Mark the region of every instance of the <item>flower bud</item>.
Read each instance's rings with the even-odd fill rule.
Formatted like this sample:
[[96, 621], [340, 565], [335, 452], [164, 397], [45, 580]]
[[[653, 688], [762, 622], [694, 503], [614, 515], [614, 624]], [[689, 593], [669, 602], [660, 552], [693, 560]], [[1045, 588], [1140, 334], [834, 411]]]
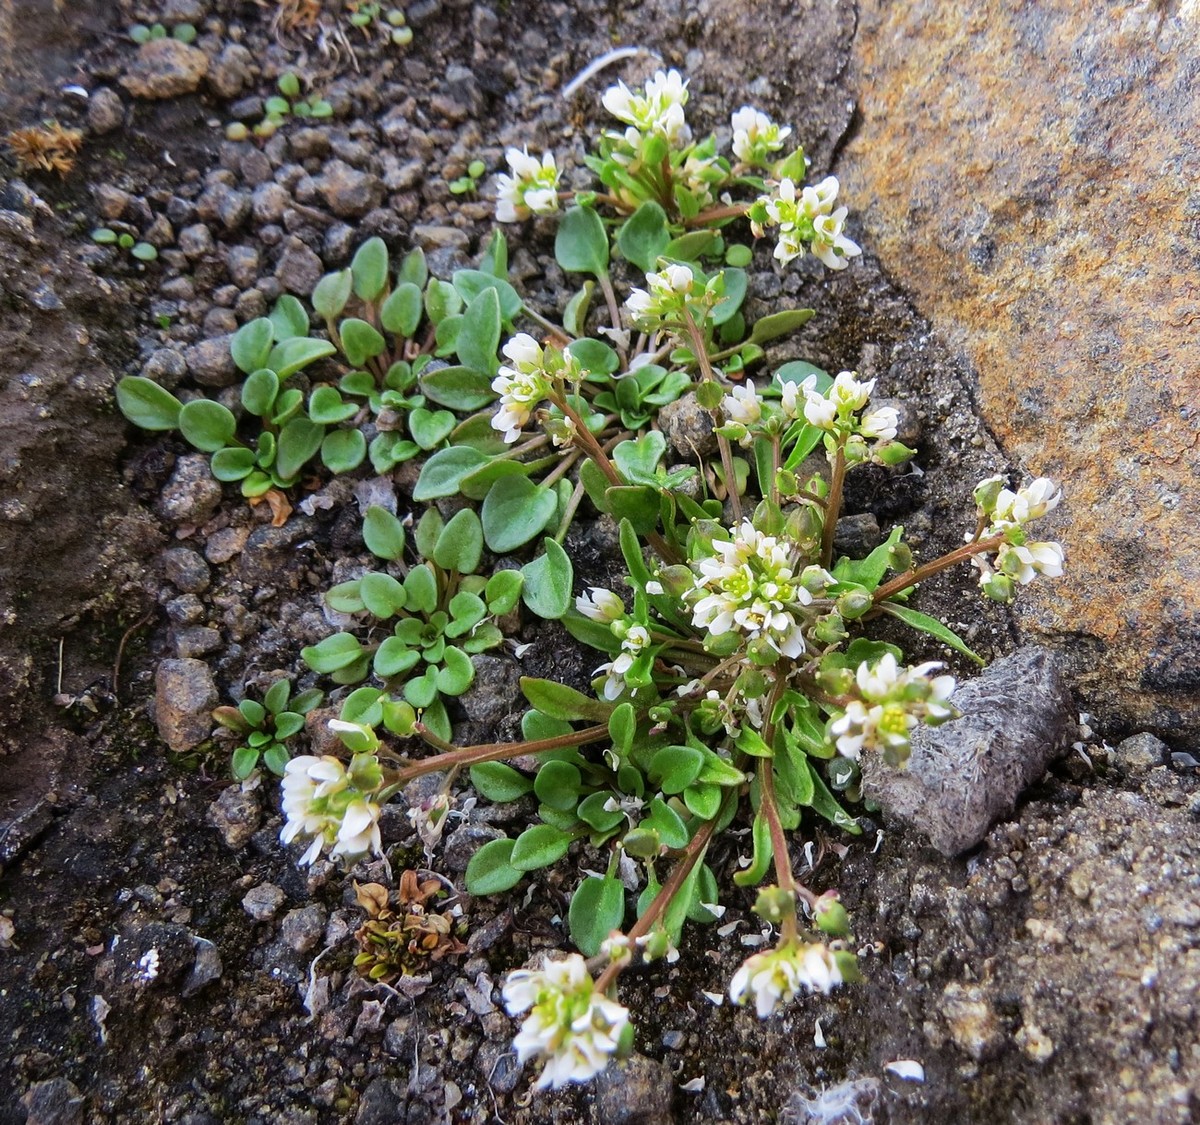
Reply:
[[761, 888], [752, 911], [769, 923], [777, 925], [785, 918], [795, 916], [795, 892], [785, 891], [777, 886], [772, 885]]
[[873, 607], [875, 601], [867, 590], [860, 588], [847, 591], [837, 599], [837, 609], [846, 620], [855, 620], [860, 617]]
[[813, 637], [820, 643], [824, 645], [840, 644], [848, 635], [844, 625], [843, 617], [836, 613], [829, 613], [818, 619], [813, 629]]
[[1010, 604], [1015, 598], [1015, 584], [1011, 578], [1003, 574], [992, 572], [981, 577], [980, 586], [986, 597], [1001, 604]]
[[991, 515], [995, 508], [997, 500], [1001, 491], [1004, 487], [1004, 479], [997, 474], [982, 481], [974, 489], [974, 499], [979, 509], [986, 515]]
[[657, 831], [640, 827], [631, 830], [624, 835], [622, 842], [622, 847], [627, 854], [636, 858], [647, 859], [657, 857], [660, 847], [660, 840]]
[[819, 897], [813, 908], [814, 920], [818, 928], [824, 933], [833, 937], [846, 937], [850, 931], [848, 914], [840, 902], [836, 891], [829, 891]]

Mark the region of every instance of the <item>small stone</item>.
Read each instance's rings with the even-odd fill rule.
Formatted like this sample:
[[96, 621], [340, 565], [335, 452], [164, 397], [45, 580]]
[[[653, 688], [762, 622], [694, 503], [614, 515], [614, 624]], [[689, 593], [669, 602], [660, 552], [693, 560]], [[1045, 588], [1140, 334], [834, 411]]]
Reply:
[[512, 712], [519, 697], [519, 684], [520, 672], [513, 660], [486, 654], [479, 654], [471, 657], [475, 672], [475, 678], [470, 689], [459, 700], [468, 719], [491, 726], [496, 724]]
[[202, 557], [196, 552], [188, 548], [174, 547], [163, 552], [162, 557], [164, 575], [179, 591], [186, 593], [200, 593], [209, 586], [211, 579], [209, 568]]
[[219, 630], [205, 626], [193, 626], [179, 629], [174, 636], [175, 654], [180, 658], [190, 658], [199, 657], [216, 651], [222, 647], [222, 638]]
[[674, 1084], [669, 1068], [664, 1064], [635, 1053], [625, 1060], [611, 1063], [596, 1078], [597, 1117], [608, 1125], [668, 1125], [672, 1121], [671, 1106]]
[[90, 96], [87, 109], [87, 117], [89, 128], [98, 135], [104, 135], [117, 129], [124, 123], [125, 107], [119, 95], [109, 87], [98, 87]]
[[215, 802], [210, 806], [206, 816], [206, 822], [218, 830], [227, 846], [234, 850], [239, 850], [245, 846], [258, 830], [261, 823], [262, 811], [257, 795], [252, 791], [245, 791], [238, 785], [231, 785], [222, 791]]
[[445, 249], [465, 250], [469, 244], [469, 238], [466, 232], [450, 226], [429, 224], [418, 224], [411, 229], [412, 240], [426, 251]]
[[183, 983], [181, 991], [184, 998], [192, 996], [210, 983], [220, 979], [223, 974], [223, 963], [216, 945], [207, 939], [194, 937], [195, 949], [195, 958], [192, 967]]
[[135, 97], [151, 100], [170, 98], [195, 91], [208, 70], [208, 58], [203, 51], [173, 38], [167, 37], [146, 42], [139, 47], [137, 55], [120, 81], [122, 86]]
[[308, 296], [324, 273], [324, 266], [319, 256], [297, 237], [289, 237], [275, 270], [275, 275], [287, 291], [297, 295]]
[[245, 527], [227, 527], [214, 532], [208, 539], [205, 548], [205, 557], [210, 563], [219, 565], [228, 562], [242, 551], [249, 535], [249, 529]]
[[290, 910], [283, 919], [280, 932], [283, 941], [298, 954], [305, 954], [314, 949], [323, 937], [327, 919], [326, 909], [319, 904], [311, 904], [307, 906]]
[[256, 921], [265, 922], [274, 918], [287, 898], [284, 891], [276, 885], [268, 882], [257, 885], [249, 890], [242, 899], [242, 907], [250, 917]]
[[208, 12], [208, 5], [199, 0], [165, 0], [162, 12], [162, 19], [169, 24], [188, 23], [198, 25], [206, 16]]
[[231, 335], [225, 334], [187, 347], [184, 354], [192, 378], [203, 386], [221, 388], [230, 386], [239, 381], [239, 372], [231, 352]]
[[1053, 1057], [1055, 1050], [1055, 1045], [1052, 1039], [1034, 1023], [1026, 1023], [1016, 1032], [1015, 1039], [1017, 1044], [1025, 1055], [1033, 1061], [1040, 1064], [1048, 1061]]
[[294, 514], [285, 526], [277, 528], [268, 526], [256, 528], [247, 539], [240, 562], [240, 579], [249, 586], [255, 587], [279, 584], [288, 579], [297, 567], [303, 566], [303, 558], [296, 552], [296, 546], [312, 535], [312, 522], [307, 519]]
[[383, 184], [378, 176], [355, 169], [341, 161], [334, 160], [325, 166], [324, 174], [318, 182], [318, 190], [334, 214], [341, 218], [358, 218], [379, 205], [383, 196]]
[[222, 498], [221, 486], [211, 475], [207, 455], [198, 453], [181, 456], [177, 461], [172, 477], [164, 487], [155, 506], [155, 511], [165, 521], [175, 526], [204, 524], [214, 513]]
[[220, 700], [211, 672], [204, 662], [194, 659], [169, 659], [161, 662], [156, 671], [156, 723], [160, 735], [170, 748], [177, 753], [192, 749], [209, 737], [213, 727], [211, 713]]
[[280, 220], [292, 200], [288, 192], [281, 184], [272, 182], [260, 186], [255, 189], [252, 196], [252, 215], [259, 225], [275, 223]]
[[143, 368], [142, 375], [169, 390], [173, 390], [187, 372], [186, 361], [181, 353], [171, 348], [159, 348], [151, 354]]
[[165, 608], [168, 616], [172, 623], [179, 625], [194, 625], [201, 621], [204, 615], [204, 605], [195, 594], [183, 594], [167, 602]]
[[260, 257], [257, 249], [249, 246], [234, 246], [229, 248], [226, 254], [226, 264], [231, 281], [242, 289], [249, 289], [257, 279], [260, 263]]
[[324, 129], [309, 127], [296, 130], [288, 139], [289, 152], [295, 160], [300, 161], [311, 158], [324, 159], [330, 152], [330, 138]]
[[217, 97], [228, 99], [238, 98], [253, 80], [254, 58], [250, 51], [242, 44], [232, 43], [226, 45], [217, 57], [212, 61], [207, 78], [209, 87]]
[[677, 453], [684, 461], [694, 464], [697, 459], [709, 457], [717, 451], [717, 442], [711, 414], [700, 406], [694, 393], [689, 393], [659, 409], [658, 420], [664, 434]]
[[1117, 745], [1115, 752], [1117, 763], [1128, 772], [1146, 771], [1165, 763], [1170, 748], [1154, 735], [1144, 731], [1125, 739]]
[[952, 982], [945, 989], [939, 1006], [953, 1040], [958, 1047], [974, 1060], [981, 1061], [996, 1054], [1002, 1045], [1003, 1039], [996, 1014], [981, 988]]
[[203, 223], [188, 225], [179, 232], [178, 244], [179, 248], [187, 257], [193, 261], [211, 253], [214, 247], [214, 242], [209, 227]]
[[273, 171], [270, 160], [264, 152], [257, 148], [249, 148], [240, 156], [239, 165], [243, 180], [251, 187], [257, 187], [272, 180]]
[[57, 1077], [33, 1084], [19, 1101], [26, 1111], [25, 1125], [81, 1125], [84, 1120], [84, 1099], [78, 1088], [65, 1077]]
[[122, 217], [130, 203], [131, 197], [128, 192], [109, 184], [99, 184], [93, 190], [93, 198], [100, 216], [106, 220], [117, 220]]
[[834, 539], [835, 556], [843, 555], [856, 559], [865, 558], [882, 540], [882, 534], [876, 517], [873, 513], [868, 512], [842, 516], [835, 527]]

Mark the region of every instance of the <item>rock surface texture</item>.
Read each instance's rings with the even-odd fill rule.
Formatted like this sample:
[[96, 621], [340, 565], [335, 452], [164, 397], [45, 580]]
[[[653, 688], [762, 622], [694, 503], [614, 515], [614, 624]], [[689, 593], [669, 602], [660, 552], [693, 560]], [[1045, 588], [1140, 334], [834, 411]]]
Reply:
[[999, 444], [1031, 474], [1051, 475], [1066, 484], [1066, 501], [1037, 531], [1065, 543], [1068, 576], [1026, 590], [1019, 601], [1023, 627], [1067, 651], [1089, 704], [1178, 737], [1200, 730], [1200, 610], [1193, 592], [1200, 578], [1200, 447], [1200, 339], [1194, 326], [1199, 288], [1196, 254], [1200, 112], [1194, 82], [1200, 59], [1200, 15], [1193, 4], [1120, 3], [1098, 13], [1065, 0], [1020, 6], [985, 0], [905, 4], [863, 0], [854, 51], [861, 125], [835, 167], [863, 225], [864, 241], [978, 375], [981, 410]]

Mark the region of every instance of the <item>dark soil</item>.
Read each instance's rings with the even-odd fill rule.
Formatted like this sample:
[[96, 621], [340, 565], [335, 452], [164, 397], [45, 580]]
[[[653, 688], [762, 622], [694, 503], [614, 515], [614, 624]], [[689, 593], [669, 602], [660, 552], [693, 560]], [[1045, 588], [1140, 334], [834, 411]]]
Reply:
[[[88, 139], [75, 171], [65, 179], [0, 172], [0, 584], [0, 909], [15, 929], [0, 970], [0, 1122], [429, 1122], [844, 1121], [828, 1107], [858, 1097], [862, 1120], [909, 1122], [1187, 1122], [1200, 1099], [1196, 771], [1113, 751], [1096, 740], [1056, 769], [972, 857], [952, 861], [867, 818], [862, 838], [820, 836], [816, 872], [797, 849], [799, 873], [843, 893], [861, 945], [865, 984], [796, 1003], [769, 1023], [703, 995], [722, 992], [758, 930], [744, 894], [729, 901], [730, 933], [692, 928], [673, 967], [626, 975], [620, 995], [637, 1019], [639, 1061], [578, 1090], [534, 1094], [509, 1049], [515, 1026], [500, 1006], [498, 982], [538, 950], [566, 946], [564, 914], [575, 876], [565, 863], [498, 900], [465, 901], [468, 953], [398, 992], [369, 986], [352, 973], [355, 879], [384, 879], [382, 864], [301, 870], [281, 844], [274, 786], [244, 792], [228, 783], [228, 743], [207, 742], [181, 756], [167, 753], [153, 726], [154, 669], [163, 658], [197, 655], [210, 666], [224, 701], [261, 689], [282, 673], [313, 683], [297, 654], [329, 632], [318, 601], [338, 568], [366, 561], [352, 489], [336, 481], [283, 528], [224, 489], [180, 440], [135, 433], [115, 411], [111, 389], [120, 375], [148, 372], [186, 397], [207, 374], [196, 346], [226, 334], [301, 281], [290, 262], [340, 269], [363, 238], [380, 233], [395, 252], [422, 243], [440, 276], [476, 256], [491, 232], [491, 202], [453, 196], [447, 186], [476, 157], [500, 169], [507, 144], [551, 147], [584, 184], [583, 147], [600, 125], [599, 92], [616, 77], [640, 81], [663, 60], [691, 77], [693, 128], [727, 128], [728, 112], [750, 101], [797, 128], [819, 177], [832, 169], [854, 119], [846, 74], [855, 28], [854, 5], [830, 0], [768, 2], [480, 4], [432, 0], [411, 4], [412, 48], [279, 33], [271, 23], [278, 4], [167, 0], [162, 5], [0, 0], [1, 130], [51, 117], [84, 125], [88, 107], [61, 84], [114, 88], [136, 50], [124, 34], [132, 22], [191, 18], [211, 60], [237, 42], [250, 50], [239, 95], [125, 101], [126, 124]], [[848, 495], [848, 510], [903, 524], [922, 558], [956, 546], [971, 519], [973, 482], [1010, 467], [975, 411], [972, 384], [866, 250], [850, 270], [829, 276], [812, 262], [779, 277], [758, 251], [749, 314], [812, 306], [815, 319], [770, 355], [878, 376], [880, 393], [903, 400], [920, 433], [916, 471], [863, 473]], [[554, 675], [583, 687], [596, 660], [555, 626], [526, 618], [517, 639], [535, 644], [519, 666], [506, 649], [457, 717], [460, 742], [513, 736], [519, 711], [515, 675]], [[290, 123], [265, 145], [223, 139], [239, 100], [267, 95], [287, 68], [309, 77], [336, 107], [330, 123]], [[969, 572], [922, 590], [920, 603], [992, 659], [1017, 641], [1007, 615], [980, 605]], [[550, 252], [553, 228], [534, 223], [508, 231], [518, 285], [538, 307], [557, 311], [569, 289]], [[433, 867], [458, 884], [472, 852], [522, 810], [478, 806], [451, 828]], [[381, 178], [383, 201], [358, 215], [334, 214], [316, 183], [339, 161]], [[569, 541], [580, 585], [615, 583], [611, 528], [584, 521]], [[144, 266], [87, 238], [105, 220], [160, 241], [159, 261]], [[605, 71], [568, 102], [561, 87], [612, 45], [644, 45], [646, 56]], [[384, 825], [395, 868], [424, 863], [401, 808]], [[194, 590], [166, 580], [163, 549], [189, 550]], [[906, 1058], [924, 1064], [924, 1084], [888, 1076], [885, 1065]], [[720, 872], [738, 863], [730, 842], [709, 857]], [[411, 475], [397, 477], [401, 511], [410, 510]]]

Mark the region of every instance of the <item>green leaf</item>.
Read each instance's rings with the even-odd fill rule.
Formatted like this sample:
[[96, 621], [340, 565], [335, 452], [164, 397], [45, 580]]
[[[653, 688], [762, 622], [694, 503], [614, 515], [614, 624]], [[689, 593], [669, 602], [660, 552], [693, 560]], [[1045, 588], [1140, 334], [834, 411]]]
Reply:
[[314, 388], [309, 398], [308, 411], [310, 419], [315, 423], [333, 425], [352, 418], [360, 409], [359, 404], [343, 400], [337, 389], [327, 384], [322, 384]]
[[302, 659], [314, 671], [320, 673], [330, 673], [346, 668], [360, 658], [363, 654], [362, 646], [357, 637], [345, 632], [340, 632], [324, 639], [317, 645], [303, 648], [301, 652]]
[[422, 392], [431, 400], [439, 405], [466, 412], [480, 409], [494, 401], [498, 395], [491, 389], [491, 379], [486, 373], [463, 366], [448, 366], [429, 371], [422, 375], [420, 382]]
[[355, 318], [347, 318], [340, 323], [339, 331], [342, 349], [348, 361], [355, 367], [362, 367], [368, 359], [378, 357], [386, 349], [386, 342], [383, 336], [371, 325], [365, 321]]
[[368, 573], [357, 581], [358, 595], [364, 608], [379, 619], [388, 619], [406, 607], [406, 593], [402, 583], [392, 576], [384, 573]]
[[584, 720], [592, 722], [606, 722], [612, 710], [612, 705], [586, 695], [567, 685], [544, 679], [522, 677], [520, 681], [521, 691], [532, 708], [550, 718], [568, 721]]
[[409, 611], [428, 615], [433, 613], [436, 609], [438, 597], [437, 581], [429, 565], [420, 565], [412, 567], [404, 581], [407, 601], [406, 607]]
[[745, 270], [730, 268], [723, 271], [725, 296], [714, 307], [712, 314], [712, 323], [718, 326], [723, 325], [738, 313], [746, 294], [748, 279]]
[[520, 572], [524, 580], [523, 599], [530, 610], [544, 619], [555, 620], [562, 618], [573, 605], [572, 590], [574, 577], [572, 564], [568, 555], [558, 542], [548, 537], [543, 540], [543, 554], [523, 566]]
[[341, 315], [349, 299], [352, 289], [352, 275], [350, 269], [344, 269], [323, 276], [314, 288], [311, 299], [313, 307], [317, 314], [327, 321], [333, 321]]
[[658, 202], [648, 201], [640, 206], [621, 228], [617, 238], [617, 244], [622, 254], [646, 274], [658, 269], [658, 259], [665, 253], [670, 240], [666, 213]]
[[398, 273], [398, 282], [415, 284], [420, 290], [425, 288], [429, 275], [423, 250], [419, 246], [410, 251], [402, 261]]
[[179, 428], [184, 438], [199, 450], [212, 453], [222, 449], [233, 442], [236, 429], [236, 419], [228, 408], [217, 402], [206, 399], [196, 399], [183, 405], [178, 418]]
[[432, 555], [433, 561], [445, 570], [455, 570], [463, 574], [473, 573], [479, 565], [483, 547], [483, 533], [479, 518], [473, 509], [465, 508], [457, 513], [446, 523], [438, 537]]
[[656, 796], [650, 803], [650, 815], [641, 821], [639, 827], [652, 829], [658, 833], [661, 843], [671, 848], [678, 849], [685, 848], [691, 838], [683, 819], [668, 805]]
[[857, 560], [842, 557], [832, 569], [832, 574], [839, 582], [862, 586], [871, 591], [875, 590], [880, 584], [891, 562], [894, 549], [899, 542], [903, 533], [903, 526], [896, 525], [887, 540], [874, 549], [865, 559]]
[[277, 374], [268, 368], [260, 368], [249, 375], [242, 386], [241, 399], [243, 406], [249, 413], [259, 417], [269, 417], [279, 392], [280, 386]]
[[353, 580], [336, 584], [325, 592], [323, 599], [328, 606], [337, 612], [349, 614], [361, 612], [365, 609], [365, 604], [361, 596], [361, 580]]
[[686, 807], [693, 815], [703, 820], [709, 820], [716, 816], [719, 810], [722, 796], [720, 788], [714, 785], [705, 784], [698, 782], [683, 790], [683, 799]]
[[469, 657], [460, 649], [454, 646], [447, 646], [443, 656], [443, 666], [437, 674], [437, 689], [448, 696], [457, 696], [463, 694], [473, 683], [475, 675], [474, 666]]
[[667, 442], [661, 431], [652, 430], [635, 440], [626, 440], [619, 443], [613, 451], [613, 460], [628, 482], [632, 484], [650, 484], [657, 485], [656, 469], [666, 450]]
[[704, 763], [704, 758], [700, 751], [688, 746], [675, 745], [663, 747], [654, 753], [649, 766], [649, 777], [663, 792], [669, 795], [681, 792], [696, 780]]
[[770, 833], [769, 823], [760, 809], [755, 815], [752, 828], [753, 855], [750, 867], [735, 873], [733, 879], [736, 884], [743, 887], [757, 885], [765, 876], [774, 854]]
[[472, 785], [484, 798], [497, 803], [508, 803], [516, 800], [533, 790], [533, 780], [502, 762], [484, 762], [471, 767], [469, 772]]
[[472, 857], [468, 864], [466, 872], [466, 885], [468, 893], [474, 896], [497, 894], [510, 889], [520, 881], [524, 872], [513, 867], [510, 862], [516, 841], [508, 839], [497, 839], [484, 844]]
[[363, 530], [364, 541], [371, 553], [380, 558], [393, 561], [401, 559], [404, 552], [406, 540], [404, 527], [399, 519], [384, 508], [377, 505], [370, 505], [364, 517]]
[[233, 751], [231, 762], [231, 772], [235, 780], [244, 781], [251, 775], [257, 766], [260, 756], [260, 752], [247, 746], [242, 746]]
[[357, 468], [365, 460], [367, 452], [367, 443], [364, 434], [356, 429], [340, 429], [327, 434], [322, 443], [321, 450], [321, 460], [332, 473], [339, 474], [349, 472]]
[[365, 302], [374, 302], [379, 298], [388, 282], [389, 257], [386, 245], [381, 238], [374, 237], [369, 239], [359, 247], [352, 260], [350, 268], [352, 276], [354, 293]]
[[809, 321], [816, 313], [811, 309], [792, 309], [768, 315], [756, 321], [752, 330], [749, 342], [756, 344], [762, 344], [797, 330]]
[[602, 833], [613, 832], [626, 818], [620, 808], [610, 809], [604, 807], [613, 796], [610, 790], [603, 790], [591, 794], [579, 803], [577, 811], [579, 818], [596, 831]]
[[488, 613], [497, 616], [505, 615], [515, 607], [519, 599], [524, 582], [524, 575], [518, 570], [499, 570], [489, 578], [483, 594]]
[[320, 449], [325, 433], [325, 427], [314, 423], [305, 417], [295, 417], [285, 424], [279, 435], [274, 470], [281, 480], [292, 481]]
[[453, 285], [468, 304], [486, 289], [492, 288], [496, 291], [499, 303], [500, 315], [503, 322], [511, 323], [521, 311], [523, 303], [517, 292], [505, 278], [482, 270], [461, 269], [453, 274]]
[[493, 377], [499, 365], [497, 355], [501, 331], [501, 317], [499, 296], [496, 289], [488, 287], [482, 290], [464, 309], [457, 339], [456, 350], [462, 365]]
[[624, 918], [625, 908], [624, 887], [618, 879], [590, 876], [575, 890], [568, 912], [568, 923], [571, 940], [585, 957], [592, 957], [599, 953], [601, 945], [614, 930], [620, 929]]
[[409, 430], [414, 440], [421, 449], [428, 451], [440, 444], [453, 430], [457, 422], [454, 414], [447, 410], [432, 412], [422, 407], [411, 410], [408, 417]]
[[557, 509], [557, 497], [552, 490], [535, 484], [526, 477], [518, 475], [505, 477], [497, 481], [484, 500], [480, 514], [485, 538], [489, 549], [499, 554], [509, 553], [524, 545], [544, 530], [553, 518]]
[[260, 363], [259, 367], [265, 366], [274, 370], [282, 381], [318, 360], [335, 354], [337, 349], [330, 341], [299, 336], [281, 341], [271, 351], [265, 363]]
[[253, 471], [256, 463], [256, 455], [254, 451], [247, 448], [236, 446], [229, 446], [213, 452], [210, 465], [213, 476], [218, 480], [225, 482], [232, 482], [244, 479]]
[[284, 294], [277, 300], [269, 318], [272, 323], [274, 338], [277, 343], [296, 338], [306, 338], [310, 327], [309, 318], [304, 307], [296, 297], [290, 294]]
[[569, 762], [551, 760], [541, 765], [534, 782], [534, 792], [542, 803], [561, 811], [573, 810], [577, 805], [582, 781], [579, 769]]
[[572, 609], [568, 610], [560, 619], [570, 635], [593, 648], [613, 656], [620, 651], [621, 643], [612, 633], [607, 623], [593, 621]]
[[569, 272], [590, 273], [599, 277], [606, 274], [609, 257], [609, 240], [602, 221], [594, 209], [574, 206], [565, 213], [559, 225], [555, 243], [555, 257], [561, 267]]
[[619, 369], [620, 361], [616, 351], [604, 342], [590, 337], [584, 337], [573, 341], [566, 349], [580, 364], [585, 371], [600, 374], [613, 374]]
[[462, 478], [489, 462], [491, 458], [470, 447], [453, 446], [436, 452], [425, 462], [413, 492], [413, 499], [422, 502], [459, 495]]
[[399, 676], [409, 671], [420, 662], [421, 656], [419, 650], [409, 648], [400, 637], [392, 636], [384, 639], [374, 654], [373, 667], [374, 673], [382, 679], [387, 679]]
[[178, 428], [182, 403], [170, 392], [151, 380], [140, 376], [128, 376], [120, 379], [116, 390], [119, 409], [127, 419], [142, 428], [154, 431], [166, 431]]
[[274, 341], [274, 327], [268, 317], [259, 317], [241, 326], [233, 335], [230, 342], [231, 355], [235, 363], [242, 372], [249, 374], [268, 365], [267, 360], [271, 352]]
[[238, 705], [238, 710], [246, 721], [252, 727], [261, 727], [266, 718], [267, 711], [264, 705], [252, 699], [243, 699]]
[[424, 312], [421, 290], [412, 282], [401, 282], [382, 304], [380, 311], [380, 319], [383, 326], [387, 331], [410, 339], [416, 332]]
[[663, 256], [686, 262], [696, 262], [704, 255], [711, 252], [718, 243], [720, 236], [715, 230], [695, 230], [672, 240], [668, 245]]
[[893, 616], [913, 628], [933, 636], [955, 650], [966, 656], [980, 666], [984, 666], [986, 662], [976, 653], [954, 632], [935, 618], [915, 610], [902, 606], [890, 601], [885, 601], [877, 605], [879, 609]]
[[655, 531], [659, 522], [661, 506], [661, 491], [650, 485], [632, 486], [611, 486], [606, 490], [605, 497], [607, 509], [614, 519], [630, 523], [637, 534], [647, 535]]
[[573, 837], [565, 832], [548, 824], [534, 825], [522, 832], [515, 842], [509, 861], [512, 867], [520, 871], [529, 871], [551, 865], [566, 854]]
[[587, 280], [582, 287], [568, 302], [563, 313], [563, 325], [567, 332], [574, 336], [581, 337], [585, 336], [587, 316], [595, 286], [593, 281]]
[[424, 292], [425, 310], [431, 324], [438, 325], [449, 317], [457, 315], [463, 307], [463, 301], [456, 289], [450, 283], [434, 278], [429, 280]]
[[[273, 404], [270, 419], [274, 425], [281, 426], [298, 414], [303, 402], [303, 392], [298, 388], [290, 388], [281, 392]], [[275, 438], [269, 431], [262, 436]]]

